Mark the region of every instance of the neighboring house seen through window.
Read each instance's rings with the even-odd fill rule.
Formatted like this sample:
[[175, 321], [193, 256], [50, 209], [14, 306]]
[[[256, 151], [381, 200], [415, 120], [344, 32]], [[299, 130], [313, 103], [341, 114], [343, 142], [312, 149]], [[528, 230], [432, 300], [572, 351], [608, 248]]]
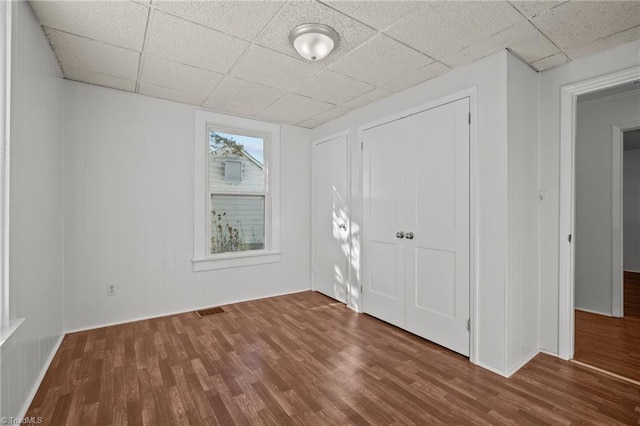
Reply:
[[280, 126], [244, 118], [227, 116], [206, 111], [195, 111], [194, 197], [194, 271], [201, 271], [276, 262], [280, 260], [279, 245], [280, 229], [279, 212]]
[[255, 250], [265, 249], [265, 208], [266, 186], [263, 160], [265, 141], [264, 137], [227, 133], [209, 128], [209, 166], [210, 234], [210, 254]]

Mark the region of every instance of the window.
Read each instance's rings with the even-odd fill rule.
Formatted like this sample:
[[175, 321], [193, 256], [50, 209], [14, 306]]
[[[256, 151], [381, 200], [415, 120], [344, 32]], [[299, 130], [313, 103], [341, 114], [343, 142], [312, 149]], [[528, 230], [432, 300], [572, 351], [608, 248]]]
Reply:
[[198, 271], [273, 262], [279, 262], [279, 126], [252, 120], [201, 111], [196, 111], [195, 150], [194, 261], [194, 270]]
[[209, 137], [208, 194], [211, 209], [206, 212], [210, 215], [210, 241], [209, 250], [211, 254], [265, 249], [265, 203], [266, 191], [264, 167], [264, 158], [265, 137], [254, 135], [225, 133], [211, 126], [208, 130]]
[[225, 171], [224, 180], [227, 182], [231, 182], [240, 183], [242, 180], [242, 161], [228, 160], [224, 162], [224, 173]]

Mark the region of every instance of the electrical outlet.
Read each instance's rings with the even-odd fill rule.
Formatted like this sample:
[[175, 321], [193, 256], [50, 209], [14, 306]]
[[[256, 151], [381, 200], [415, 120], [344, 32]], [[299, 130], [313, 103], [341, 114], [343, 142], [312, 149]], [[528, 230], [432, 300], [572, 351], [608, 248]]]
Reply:
[[107, 296], [115, 296], [116, 294], [116, 288], [115, 284], [110, 284], [108, 285], [107, 286]]

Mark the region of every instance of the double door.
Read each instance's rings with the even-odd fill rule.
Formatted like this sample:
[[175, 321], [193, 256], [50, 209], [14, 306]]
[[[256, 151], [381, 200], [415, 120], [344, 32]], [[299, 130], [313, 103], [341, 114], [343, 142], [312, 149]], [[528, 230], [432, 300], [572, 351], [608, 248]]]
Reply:
[[363, 130], [363, 265], [362, 275], [364, 312], [467, 356], [469, 355], [469, 255], [470, 239], [469, 216], [470, 175], [469, 134], [469, 98], [463, 98], [406, 117]]

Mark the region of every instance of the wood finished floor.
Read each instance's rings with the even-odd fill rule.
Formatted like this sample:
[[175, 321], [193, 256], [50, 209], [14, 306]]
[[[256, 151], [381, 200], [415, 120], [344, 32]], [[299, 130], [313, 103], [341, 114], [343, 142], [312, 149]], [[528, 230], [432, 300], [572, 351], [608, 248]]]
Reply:
[[66, 335], [26, 416], [42, 416], [44, 425], [122, 425], [299, 424], [309, 425], [374, 424], [465, 424], [552, 425], [573, 424], [638, 424], [640, 420], [640, 388], [547, 355], [539, 355], [508, 380], [474, 365], [465, 358], [366, 315], [357, 314], [329, 298], [313, 292], [296, 294], [224, 306], [226, 313], [200, 319], [192, 312]]
[[640, 273], [624, 271], [624, 316], [634, 318], [640, 319]]
[[624, 299], [624, 318], [617, 318], [575, 310], [575, 360], [591, 365], [636, 381], [640, 381], [640, 274], [629, 273], [625, 272]]

